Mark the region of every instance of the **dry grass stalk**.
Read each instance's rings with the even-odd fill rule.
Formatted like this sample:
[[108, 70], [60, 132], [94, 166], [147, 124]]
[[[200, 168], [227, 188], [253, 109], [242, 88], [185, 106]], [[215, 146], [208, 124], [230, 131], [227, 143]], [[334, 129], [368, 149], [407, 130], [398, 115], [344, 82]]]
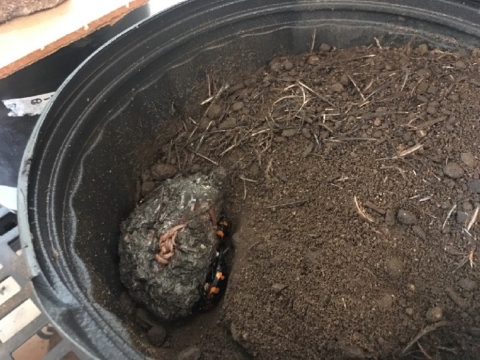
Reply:
[[477, 206], [471, 218], [466, 227], [467, 231], [470, 231], [471, 227], [473, 226], [477, 219], [479, 213], [480, 207]]
[[[378, 139], [376, 138], [357, 137], [356, 137], [340, 137], [336, 140], [343, 141], [378, 141]], [[328, 140], [327, 138], [326, 140]]]
[[192, 153], [199, 157], [204, 159], [205, 160], [209, 161], [211, 163], [216, 166], [219, 166], [219, 164], [213, 160], [202, 154], [197, 152], [192, 149], [189, 149]]
[[374, 219], [367, 213], [363, 207], [358, 201], [356, 196], [354, 196], [354, 202], [358, 212], [361, 216], [370, 222], [374, 223]]
[[247, 178], [243, 176], [240, 176], [239, 178], [244, 181], [252, 182], [253, 183], [257, 183], [257, 181], [252, 179]]
[[[446, 120], [447, 118], [446, 116], [442, 116], [436, 119], [433, 119], [417, 125], [418, 126], [410, 126], [414, 129], [417, 130], [421, 130], [426, 129], [436, 124]], [[409, 123], [410, 125], [410, 122]]]
[[286, 99], [295, 98], [300, 98], [300, 96], [298, 95], [286, 95], [288, 96], [284, 96], [280, 98], [273, 102], [272, 107], [281, 101]]
[[444, 229], [448, 220], [451, 216], [455, 210], [457, 206], [458, 205], [454, 204], [447, 214], [446, 218], [442, 226], [442, 229]]
[[474, 253], [476, 249], [476, 246], [474, 246], [471, 251], [467, 254], [462, 253], [458, 253], [458, 255], [464, 255], [463, 259], [461, 260], [457, 266], [452, 272], [453, 273], [454, 273], [461, 268], [466, 264], [469, 263], [471, 268], [473, 268], [475, 263], [474, 263], [473, 259], [474, 257]]
[[413, 153], [418, 150], [422, 148], [423, 146], [423, 144], [418, 144], [414, 146], [407, 149], [403, 151], [398, 154], [398, 157], [403, 157]]
[[471, 268], [475, 267], [474, 266], [473, 256], [474, 254], [475, 248], [471, 250], [467, 257]]
[[431, 360], [432, 360], [432, 358], [426, 351], [420, 343], [421, 342], [417, 341], [417, 345], [422, 353], [425, 357], [426, 359]]
[[209, 102], [210, 102], [210, 104], [204, 113], [204, 116], [206, 116], [212, 105], [213, 105], [223, 92], [229, 88], [229, 84], [228, 83], [224, 83], [226, 84], [222, 85], [218, 92], [212, 97], [209, 98], [200, 104], [203, 105]]
[[286, 207], [286, 206], [302, 204], [310, 201], [312, 199], [300, 199], [302, 200], [297, 200], [284, 203], [273, 205], [268, 206], [266, 207], [270, 209], [273, 208]]
[[409, 72], [407, 69], [406, 73], [405, 78], [402, 84], [400, 91], [404, 91], [403, 90], [407, 82], [409, 76]]
[[372, 79], [366, 86], [363, 90], [363, 92], [365, 92], [369, 90], [372, 86], [374, 82], [374, 79]]
[[434, 324], [424, 327], [407, 345], [403, 350], [402, 353], [403, 355], [409, 349], [410, 349], [413, 344], [417, 343], [420, 338], [433, 331], [434, 331], [440, 327], [447, 326], [449, 326], [451, 323], [447, 321], [441, 321]]
[[228, 152], [241, 145], [245, 139], [250, 133], [253, 130], [249, 130], [251, 131], [246, 132], [238, 142], [237, 141], [237, 137], [235, 137], [234, 144], [229, 147], [220, 154], [220, 156], [223, 156]]
[[386, 214], [386, 210], [385, 209], [381, 207], [376, 205], [373, 203], [369, 201], [366, 201], [364, 204], [364, 206], [373, 210], [381, 215], [385, 215]]
[[303, 87], [300, 87], [300, 88], [302, 92], [303, 101], [302, 104], [296, 113], [295, 112], [294, 118], [297, 117], [300, 112], [303, 108], [309, 101], [311, 99], [307, 99], [306, 96], [305, 91]]
[[324, 124], [320, 122], [319, 121], [318, 125], [324, 128], [331, 133], [335, 132], [331, 129], [331, 128]]
[[349, 79], [352, 83], [361, 97], [364, 102], [366, 101], [366, 98], [365, 97], [356, 83], [350, 75], [347, 75]]
[[330, 101], [326, 98], [311, 88], [303, 83], [297, 80], [297, 84], [309, 91], [313, 94], [315, 95], [321, 100], [325, 102], [331, 106], [334, 107], [336, 106]]
[[243, 200], [246, 200], [247, 194], [247, 190], [246, 183], [245, 179], [240, 176], [240, 179], [243, 180], [244, 190]]
[[315, 47], [315, 43], [317, 30], [315, 27], [312, 31], [312, 40], [310, 48], [310, 52], [313, 52]]
[[273, 169], [273, 159], [270, 159], [265, 170], [265, 177], [268, 181], [269, 180], [271, 179], [270, 174], [270, 173]]

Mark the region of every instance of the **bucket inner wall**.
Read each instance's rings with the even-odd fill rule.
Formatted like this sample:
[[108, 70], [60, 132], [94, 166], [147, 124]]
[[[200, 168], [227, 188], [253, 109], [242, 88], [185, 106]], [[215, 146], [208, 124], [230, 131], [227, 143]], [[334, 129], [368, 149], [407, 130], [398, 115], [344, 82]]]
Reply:
[[277, 56], [310, 51], [315, 31], [315, 50], [322, 42], [343, 48], [371, 44], [376, 36], [383, 46], [401, 46], [411, 41], [413, 45], [425, 42], [444, 48], [473, 47], [480, 46], [478, 13], [467, 12], [469, 6], [443, 1], [427, 1], [417, 5], [415, 1], [332, 2], [288, 1], [192, 1], [145, 21], [121, 35], [94, 55], [68, 79], [40, 121], [31, 138], [20, 177], [21, 200], [25, 202], [20, 228], [23, 244], [35, 251], [28, 256], [32, 275], [38, 275], [35, 283], [38, 295], [51, 319], [76, 341], [96, 356], [105, 357], [121, 353], [126, 357], [139, 356], [118, 318], [121, 314], [118, 298], [123, 288], [119, 280], [117, 251], [120, 224], [134, 208], [141, 170], [155, 161], [156, 149], [173, 139], [185, 115], [197, 116], [205, 110], [199, 103], [208, 96], [200, 90], [205, 87], [206, 72], [213, 68], [228, 79], [242, 72], [255, 70]]

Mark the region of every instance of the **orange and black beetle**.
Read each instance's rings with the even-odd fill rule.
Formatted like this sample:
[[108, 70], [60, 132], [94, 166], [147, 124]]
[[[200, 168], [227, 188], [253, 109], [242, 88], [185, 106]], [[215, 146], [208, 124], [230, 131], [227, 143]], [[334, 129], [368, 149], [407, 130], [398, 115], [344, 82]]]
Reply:
[[232, 227], [231, 223], [228, 219], [224, 214], [221, 214], [219, 220], [217, 224], [217, 228], [216, 233], [220, 241], [222, 242], [227, 238], [230, 236], [231, 231]]
[[227, 286], [228, 276], [227, 266], [224, 255], [220, 248], [224, 243], [225, 241], [230, 235], [232, 227], [230, 222], [226, 216], [222, 214], [217, 224], [217, 228], [216, 233], [219, 240], [219, 247], [217, 251], [215, 259], [212, 261], [202, 293], [201, 297], [195, 305], [193, 309], [193, 313], [204, 313], [213, 309], [219, 302]]
[[201, 297], [194, 307], [193, 310], [194, 313], [204, 313], [213, 309], [219, 302], [226, 288], [228, 279], [227, 266], [223, 253], [217, 251], [217, 256], [210, 266], [210, 270], [207, 277]]

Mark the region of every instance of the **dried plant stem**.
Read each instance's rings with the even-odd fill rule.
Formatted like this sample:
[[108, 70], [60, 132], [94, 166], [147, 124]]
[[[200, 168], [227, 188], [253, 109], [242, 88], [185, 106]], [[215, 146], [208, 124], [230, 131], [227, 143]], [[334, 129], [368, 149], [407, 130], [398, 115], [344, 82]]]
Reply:
[[311, 88], [303, 83], [297, 80], [297, 84], [309, 91], [313, 94], [315, 95], [321, 100], [325, 102], [331, 106], [334, 107], [334, 104], [329, 100]]
[[467, 231], [470, 231], [471, 227], [473, 226], [477, 219], [479, 213], [480, 207], [477, 206], [471, 218], [466, 227]]
[[358, 212], [361, 216], [370, 222], [374, 222], [374, 220], [365, 210], [362, 205], [358, 201], [356, 196], [354, 196], [354, 202]]
[[356, 89], [357, 91], [360, 95], [363, 101], [366, 101], [366, 98], [365, 97], [356, 83], [350, 75], [347, 75], [350, 80]]
[[447, 321], [441, 321], [434, 324], [430, 325], [429, 325], [424, 328], [413, 338], [403, 350], [402, 353], [403, 354], [410, 349], [413, 344], [417, 343], [420, 338], [429, 333], [433, 331], [434, 331], [440, 327], [447, 326], [449, 326], [451, 323]]
[[267, 208], [275, 208], [284, 207], [292, 205], [302, 204], [311, 200], [312, 199], [302, 199], [300, 200], [292, 201], [284, 203], [273, 205], [267, 206]]
[[413, 153], [418, 150], [422, 148], [423, 146], [423, 144], [418, 144], [416, 145], [411, 147], [403, 151], [398, 154], [398, 157], [403, 157]]
[[451, 216], [455, 210], [457, 206], [458, 205], [454, 204], [447, 214], [446, 218], [442, 226], [442, 229], [444, 229], [448, 220]]
[[204, 113], [204, 116], [206, 116], [212, 105], [213, 105], [223, 92], [229, 88], [229, 84], [228, 83], [224, 83], [226, 84], [222, 85], [218, 92], [213, 96], [202, 102], [201, 105], [203, 105], [209, 102], [210, 102], [210, 104], [207, 108]]

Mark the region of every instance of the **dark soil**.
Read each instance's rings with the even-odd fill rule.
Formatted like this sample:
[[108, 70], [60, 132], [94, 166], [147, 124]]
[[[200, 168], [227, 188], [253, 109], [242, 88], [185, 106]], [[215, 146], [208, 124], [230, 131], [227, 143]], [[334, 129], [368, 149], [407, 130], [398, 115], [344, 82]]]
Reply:
[[[210, 73], [204, 87], [204, 116], [184, 119], [176, 139], [159, 149], [159, 162], [176, 166], [179, 173], [209, 172], [218, 164], [228, 169], [227, 210], [235, 225], [233, 262], [230, 269], [231, 275], [224, 299], [213, 312], [167, 326], [169, 334], [165, 344], [161, 348], [145, 347], [152, 356], [171, 358], [189, 347], [200, 347], [203, 359], [327, 359], [361, 358], [480, 359], [480, 301], [477, 239], [480, 235], [477, 218], [480, 201], [479, 135], [480, 77], [477, 53], [448, 52], [430, 49], [425, 45], [393, 49], [374, 46], [341, 50], [323, 45], [317, 53], [275, 59], [268, 65], [235, 81]], [[147, 171], [143, 177], [145, 195], [156, 182]]]

